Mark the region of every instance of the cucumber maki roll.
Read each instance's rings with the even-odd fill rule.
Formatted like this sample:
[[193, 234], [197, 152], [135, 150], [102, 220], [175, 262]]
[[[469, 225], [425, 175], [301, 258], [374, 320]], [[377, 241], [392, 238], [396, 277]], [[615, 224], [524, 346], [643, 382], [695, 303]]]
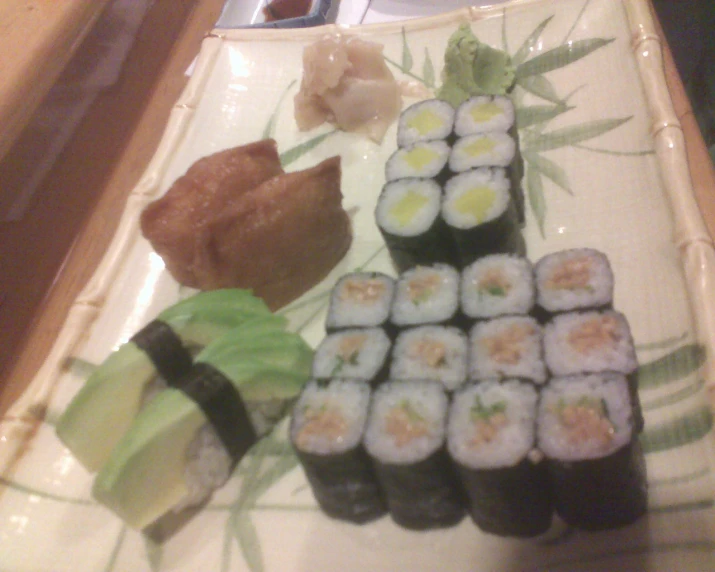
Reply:
[[454, 131], [458, 138], [479, 133], [494, 132], [510, 132], [515, 125], [515, 110], [512, 100], [507, 96], [496, 96], [483, 95], [471, 97], [460, 105], [456, 110]]
[[614, 278], [609, 262], [605, 254], [591, 248], [580, 248], [556, 252], [543, 257], [535, 265], [535, 276], [537, 303], [540, 318], [543, 322], [558, 313], [582, 310], [605, 310], [611, 308], [613, 300]]
[[343, 330], [327, 335], [316, 349], [313, 361], [312, 372], [312, 377], [321, 380], [340, 378], [358, 379], [373, 385], [381, 383], [387, 376], [391, 343], [386, 333], [381, 328], [356, 328]]
[[527, 316], [507, 316], [479, 322], [471, 329], [469, 342], [470, 346], [469, 376], [472, 381], [495, 379], [515, 378], [543, 385], [548, 377], [543, 359], [542, 342], [542, 331], [535, 319]]
[[394, 279], [382, 273], [370, 272], [356, 272], [347, 274], [340, 278], [331, 292], [325, 327], [327, 332], [331, 333], [342, 329], [360, 327], [387, 327], [389, 322], [389, 316], [394, 290]]
[[447, 140], [452, 133], [455, 117], [455, 110], [449, 103], [436, 99], [429, 99], [412, 105], [403, 111], [398, 122], [397, 133], [397, 147], [406, 147], [418, 142], [436, 140]]
[[436, 381], [442, 384], [447, 391], [454, 391], [466, 381], [467, 373], [467, 338], [462, 331], [454, 327], [432, 326], [421, 326], [403, 330], [397, 337], [395, 342], [389, 377], [398, 380], [414, 380], [419, 379]]
[[419, 530], [452, 526], [461, 521], [464, 515], [463, 496], [445, 450], [448, 398], [438, 383], [425, 381], [389, 381], [374, 391], [364, 441], [364, 445], [374, 464], [377, 477], [383, 491], [391, 517], [401, 527]]
[[476, 134], [462, 137], [456, 141], [452, 147], [448, 164], [450, 170], [455, 174], [479, 167], [507, 167], [514, 161], [516, 146], [513, 138], [505, 132], [489, 132]]
[[523, 315], [530, 314], [534, 306], [535, 294], [532, 266], [528, 259], [512, 255], [495, 254], [478, 259], [463, 270], [460, 290], [461, 308], [464, 315], [470, 320], [482, 320], [507, 315]]
[[429, 266], [418, 266], [407, 271], [400, 276], [396, 284], [396, 290], [391, 310], [390, 320], [395, 327], [400, 328], [418, 325], [435, 324], [445, 324], [458, 318], [459, 304], [458, 290], [459, 286], [459, 274], [456, 269], [446, 264], [439, 263]]
[[648, 500], [644, 457], [636, 436], [627, 381], [621, 374], [596, 374], [553, 379], [542, 393], [538, 417], [538, 445], [546, 456], [553, 487], [556, 512], [570, 525], [587, 530], [602, 530], [625, 526], [637, 520], [646, 512]]
[[624, 315], [615, 311], [609, 310], [602, 312], [595, 311], [566, 313], [558, 315], [544, 327], [544, 354], [547, 367], [554, 376], [567, 376], [577, 374], [607, 372], [616, 372], [627, 376], [630, 392], [630, 400], [634, 408], [634, 425], [637, 432], [642, 431], [644, 423], [638, 391], [637, 370], [638, 366], [634, 344], [629, 325]]
[[356, 523], [365, 523], [386, 514], [386, 507], [369, 459], [361, 443], [366, 422], [370, 398], [370, 389], [363, 381], [347, 380], [333, 380], [324, 384], [312, 381], [307, 384], [294, 408], [290, 429], [291, 441], [304, 470], [316, 500], [323, 511], [331, 517]]
[[456, 259], [456, 252], [451, 235], [440, 215], [442, 192], [441, 188], [435, 181], [427, 179], [406, 178], [389, 182], [384, 186], [377, 203], [375, 214], [377, 225], [384, 239], [394, 265], [398, 272], [403, 272], [417, 265], [426, 265], [438, 262], [454, 263]]
[[486, 382], [467, 386], [455, 393], [450, 409], [448, 428], [448, 450], [458, 468], [458, 472], [469, 500], [469, 512], [474, 521], [484, 532], [504, 536], [533, 537], [548, 530], [552, 522], [553, 504], [547, 467], [538, 455], [534, 455], [537, 405], [538, 396], [534, 386], [514, 380], [502, 382]]
[[446, 183], [442, 206], [442, 216], [449, 227], [455, 242], [461, 268], [465, 267], [477, 259], [490, 254], [507, 253], [525, 256], [526, 246], [520, 231], [516, 209], [509, 190], [509, 182], [503, 169], [480, 168], [467, 171], [453, 177]]
[[398, 179], [411, 177], [439, 179], [444, 175], [450, 152], [450, 146], [444, 141], [425, 141], [415, 143], [406, 147], [398, 148], [387, 161], [385, 171], [386, 181], [392, 181]]

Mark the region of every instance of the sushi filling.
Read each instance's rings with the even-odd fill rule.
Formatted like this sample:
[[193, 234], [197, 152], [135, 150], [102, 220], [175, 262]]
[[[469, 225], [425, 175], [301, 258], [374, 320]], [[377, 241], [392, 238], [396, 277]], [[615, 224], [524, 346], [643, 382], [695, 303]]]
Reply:
[[440, 214], [441, 189], [438, 184], [431, 180], [409, 179], [402, 179], [386, 184], [376, 210], [377, 222], [383, 230], [393, 235], [406, 236], [416, 236], [428, 231]]
[[450, 170], [454, 172], [460, 172], [479, 167], [507, 167], [512, 163], [516, 150], [516, 145], [514, 139], [506, 133], [495, 132], [472, 135], [460, 138], [453, 146], [450, 154], [449, 163]]
[[475, 96], [461, 104], [456, 111], [455, 126], [454, 130], [457, 136], [461, 137], [473, 134], [496, 131], [507, 132], [513, 127], [515, 118], [514, 107], [511, 99], [505, 96]]
[[468, 229], [496, 219], [506, 211], [510, 202], [509, 183], [502, 169], [493, 170], [486, 168], [481, 168], [468, 171], [451, 178], [446, 184], [442, 207], [442, 215], [444, 219], [450, 226], [460, 229]]
[[433, 178], [440, 174], [449, 159], [450, 148], [445, 141], [433, 141], [429, 142], [419, 142], [407, 147], [398, 149], [388, 160], [386, 164], [386, 181], [391, 181], [408, 177]]
[[458, 301], [459, 273], [453, 268], [443, 264], [437, 264], [432, 266], [419, 266], [402, 274], [397, 284], [395, 299], [391, 313], [391, 320], [400, 326], [427, 323], [443, 322], [454, 316], [458, 307]]
[[394, 280], [386, 275], [375, 273], [354, 273], [346, 276], [341, 279], [333, 290], [331, 297], [326, 324], [326, 328], [333, 329], [348, 327], [369, 326], [378, 326], [385, 322], [389, 315], [389, 311], [394, 291]]
[[488, 318], [508, 314], [527, 314], [532, 308], [534, 301], [534, 289], [531, 265], [527, 259], [506, 255], [491, 255], [475, 261], [463, 271], [461, 285], [461, 293], [462, 309], [467, 316], [474, 318]]
[[368, 381], [372, 380], [384, 364], [391, 346], [389, 339], [382, 329], [376, 328], [357, 328], [345, 330], [326, 336], [316, 350], [313, 363], [313, 377], [318, 379], [341, 378], [353, 378]]
[[446, 139], [451, 133], [453, 127], [455, 112], [454, 108], [449, 104], [440, 100], [433, 99], [414, 104], [403, 112], [398, 124], [397, 143], [399, 147], [409, 146], [417, 142], [439, 139]]

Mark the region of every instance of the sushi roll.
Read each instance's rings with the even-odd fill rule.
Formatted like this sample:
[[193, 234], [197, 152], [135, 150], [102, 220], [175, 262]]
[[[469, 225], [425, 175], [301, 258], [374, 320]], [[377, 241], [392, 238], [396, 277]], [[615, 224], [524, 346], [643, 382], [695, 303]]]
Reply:
[[402, 113], [398, 122], [397, 133], [397, 147], [407, 147], [418, 142], [436, 140], [446, 140], [452, 133], [455, 117], [455, 110], [449, 103], [436, 99], [430, 99], [413, 104]]
[[391, 322], [396, 328], [401, 328], [418, 325], [435, 324], [445, 324], [457, 318], [459, 307], [459, 274], [456, 269], [448, 265], [439, 263], [429, 266], [418, 266], [402, 274], [397, 281], [395, 294], [390, 317]]
[[385, 171], [386, 181], [392, 181], [398, 179], [411, 177], [439, 179], [443, 174], [450, 156], [450, 147], [444, 140], [418, 142], [406, 147], [398, 148], [387, 161]]
[[404, 380], [424, 379], [440, 382], [447, 391], [454, 391], [466, 381], [467, 369], [467, 338], [462, 331], [454, 327], [432, 326], [421, 326], [403, 330], [397, 337], [395, 342], [389, 376], [391, 379]]
[[556, 512], [570, 525], [587, 530], [603, 530], [628, 525], [646, 513], [648, 499], [644, 457], [636, 436], [627, 381], [621, 374], [596, 374], [563, 378], [554, 378], [542, 392], [537, 424], [538, 446], [546, 456], [553, 487]]
[[370, 384], [376, 385], [386, 378], [389, 366], [389, 356], [391, 348], [391, 343], [386, 333], [380, 328], [356, 328], [344, 330], [327, 335], [316, 349], [313, 361], [312, 372], [312, 377], [319, 380], [325, 380], [337, 378], [359, 379]]
[[380, 327], [388, 325], [390, 309], [394, 292], [394, 279], [385, 274], [374, 272], [353, 272], [345, 275], [338, 280], [331, 293], [325, 326], [328, 333], [343, 329], [359, 327]]
[[614, 277], [608, 260], [604, 253], [588, 248], [579, 248], [556, 252], [545, 256], [537, 262], [534, 269], [538, 310], [543, 322], [558, 313], [582, 310], [605, 310], [611, 308], [613, 299]]
[[492, 381], [469, 385], [455, 393], [450, 409], [448, 428], [448, 450], [458, 469], [458, 473], [469, 500], [469, 511], [473, 520], [484, 532], [504, 536], [533, 537], [548, 530], [552, 521], [553, 505], [547, 468], [539, 455], [534, 455], [538, 395], [534, 386], [514, 380], [501, 383]]
[[520, 231], [516, 209], [509, 190], [509, 182], [503, 169], [480, 168], [467, 171], [453, 177], [446, 183], [442, 206], [442, 216], [450, 229], [455, 242], [461, 268], [465, 267], [477, 259], [490, 254], [507, 253], [525, 256], [526, 246]]
[[525, 315], [530, 313], [534, 307], [535, 294], [532, 267], [530, 261], [520, 256], [495, 254], [478, 259], [463, 270], [461, 280], [460, 295], [462, 312], [470, 320], [482, 320], [507, 315]]
[[388, 381], [374, 392], [364, 440], [364, 445], [374, 464], [377, 477], [383, 491], [391, 517], [399, 526], [417, 530], [447, 527], [457, 524], [464, 516], [463, 497], [445, 450], [448, 398], [438, 383], [426, 381]]
[[389, 182], [384, 186], [377, 203], [375, 214], [377, 225], [384, 239], [395, 268], [401, 273], [417, 265], [426, 265], [438, 262], [456, 263], [456, 253], [452, 238], [440, 215], [442, 192], [441, 188], [435, 181], [428, 179], [406, 178]]
[[454, 131], [458, 138], [479, 133], [494, 132], [509, 132], [515, 127], [515, 110], [512, 100], [506, 96], [473, 96], [461, 104], [456, 110]]
[[618, 312], [610, 310], [602, 312], [595, 311], [558, 314], [544, 329], [544, 354], [547, 367], [553, 376], [566, 376], [585, 373], [614, 372], [627, 376], [629, 382], [630, 398], [634, 408], [634, 425], [637, 433], [643, 429], [644, 423], [638, 391], [637, 370], [638, 366], [634, 344], [629, 325], [624, 315]]
[[364, 523], [386, 514], [386, 507], [369, 459], [361, 443], [366, 423], [370, 398], [370, 389], [364, 382], [352, 380], [333, 380], [326, 383], [311, 381], [305, 387], [294, 408], [290, 429], [290, 438], [318, 504], [325, 513], [331, 517], [356, 523]]
[[469, 378], [473, 381], [495, 379], [515, 378], [543, 385], [548, 377], [543, 359], [542, 344], [542, 330], [534, 318], [526, 316], [507, 316], [477, 323], [470, 332]]
[[516, 146], [514, 139], [506, 133], [500, 132], [490, 132], [471, 135], [458, 139], [452, 147], [448, 163], [450, 171], [457, 173], [480, 167], [507, 167], [514, 161]]

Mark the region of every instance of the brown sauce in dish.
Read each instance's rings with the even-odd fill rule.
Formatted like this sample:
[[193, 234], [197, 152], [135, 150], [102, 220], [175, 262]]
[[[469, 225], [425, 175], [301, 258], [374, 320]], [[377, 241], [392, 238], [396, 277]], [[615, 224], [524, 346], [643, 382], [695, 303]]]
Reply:
[[491, 359], [498, 363], [512, 365], [517, 364], [520, 360], [524, 350], [523, 345], [526, 338], [534, 334], [535, 330], [532, 326], [524, 324], [512, 324], [501, 333], [492, 337], [484, 339], [484, 343]]
[[621, 337], [618, 326], [618, 321], [614, 316], [608, 315], [596, 317], [579, 325], [568, 334], [568, 343], [577, 351], [583, 354], [587, 354], [599, 349], [607, 347], [616, 347]]
[[545, 285], [548, 289], [557, 290], [571, 290], [586, 289], [590, 287], [591, 273], [591, 261], [585, 256], [580, 258], [575, 258], [565, 261], [554, 270], [550, 278], [545, 281]]
[[263, 9], [264, 18], [266, 22], [276, 21], [300, 17], [307, 15], [311, 8], [312, 0], [271, 0]]

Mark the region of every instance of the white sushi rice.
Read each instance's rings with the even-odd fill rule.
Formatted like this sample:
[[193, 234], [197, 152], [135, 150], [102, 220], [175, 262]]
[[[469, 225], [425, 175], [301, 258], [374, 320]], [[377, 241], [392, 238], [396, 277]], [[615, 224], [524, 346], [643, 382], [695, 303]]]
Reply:
[[[427, 458], [444, 444], [448, 401], [445, 393], [438, 383], [427, 381], [391, 381], [382, 385], [374, 392], [363, 442], [369, 454], [380, 462], [392, 464], [406, 464], [418, 462]], [[421, 418], [425, 420], [426, 433], [409, 441], [409, 443], [400, 445], [393, 434], [388, 431], [386, 424], [391, 413], [397, 408], [401, 408], [406, 404]]]
[[[557, 315], [544, 329], [544, 350], [546, 365], [553, 375], [562, 376], [583, 373], [609, 371], [630, 374], [638, 367], [633, 340], [628, 323], [624, 315], [615, 311], [593, 312], [577, 312]], [[591, 321], [605, 318], [613, 322], [615, 329], [614, 336], [609, 338], [606, 343], [596, 345], [586, 350], [574, 345], [574, 337]]]
[[[314, 354], [312, 374], [317, 379], [340, 378], [349, 378], [371, 380], [382, 367], [390, 351], [391, 343], [386, 333], [380, 328], [351, 328], [327, 335], [319, 345]], [[343, 360], [341, 349], [346, 340], [352, 340], [365, 337], [363, 342], [359, 346], [354, 362]]]
[[[434, 181], [429, 179], [406, 178], [393, 181], [386, 184], [377, 203], [376, 212], [376, 222], [385, 231], [391, 234], [402, 236], [416, 236], [424, 233], [429, 230], [440, 213], [442, 188]], [[395, 208], [410, 195], [416, 196], [423, 204], [413, 215], [407, 223], [399, 220], [393, 213]]]
[[327, 330], [348, 327], [365, 327], [381, 325], [385, 322], [389, 315], [390, 307], [394, 291], [394, 279], [384, 274], [365, 272], [357, 272], [345, 275], [337, 283], [331, 293], [326, 324]]
[[[457, 312], [459, 301], [458, 291], [460, 278], [458, 271], [452, 267], [445, 264], [436, 264], [429, 266], [418, 266], [403, 273], [398, 280], [390, 318], [393, 323], [401, 327], [422, 324], [442, 322], [451, 318]], [[410, 294], [415, 285], [425, 280], [434, 280], [435, 284], [434, 292], [429, 296], [413, 299]]]
[[[506, 211], [511, 197], [509, 189], [510, 184], [503, 169], [480, 168], [464, 172], [451, 178], [446, 184], [442, 205], [442, 215], [447, 224], [457, 229], [469, 229], [497, 218]], [[474, 189], [484, 187], [491, 189], [494, 194], [494, 200], [486, 211], [483, 220], [478, 220], [472, 212], [460, 212], [456, 205], [463, 196]]]
[[[422, 326], [404, 330], [399, 334], [395, 342], [390, 372], [390, 378], [400, 380], [423, 379], [440, 382], [448, 390], [453, 390], [463, 384], [466, 379], [467, 365], [467, 338], [459, 329], [452, 327], [430, 326]], [[435, 356], [429, 350], [435, 346], [444, 350], [444, 355], [438, 364], [431, 364], [429, 359]]]
[[416, 143], [407, 147], [398, 148], [387, 161], [385, 173], [387, 182], [394, 180], [408, 177], [429, 178], [434, 178], [441, 172], [449, 159], [450, 147], [445, 141], [428, 141]]
[[[624, 376], [616, 374], [594, 374], [585, 376], [578, 376], [552, 379], [542, 393], [539, 407], [537, 437], [539, 447], [547, 457], [564, 461], [574, 461], [604, 457], [616, 451], [631, 441], [632, 435], [632, 411], [627, 382]], [[606, 402], [607, 416], [614, 428], [610, 440], [606, 445], [602, 439], [590, 438], [574, 440], [561, 419], [559, 412], [564, 406], [577, 404], [583, 398]]]
[[[431, 99], [415, 103], [407, 108], [401, 115], [398, 123], [397, 136], [397, 146], [402, 147], [411, 145], [419, 141], [423, 141], [439, 139], [446, 139], [452, 132], [456, 110], [448, 103], [437, 99]], [[429, 128], [420, 127], [419, 124], [428, 124]], [[425, 118], [429, 121], [419, 121]]]
[[502, 132], [492, 132], [471, 135], [462, 137], [455, 142], [451, 150], [448, 164], [451, 171], [456, 173], [480, 167], [506, 167], [510, 165], [514, 158], [516, 150], [515, 140], [509, 134]]
[[[535, 319], [525, 316], [506, 316], [476, 323], [470, 332], [469, 345], [470, 349], [469, 368], [469, 379], [474, 380], [483, 380], [513, 378], [526, 379], [540, 384], [546, 382], [547, 374], [542, 353], [542, 331]], [[517, 340], [509, 340], [510, 333], [522, 328], [526, 333]]]
[[[515, 117], [514, 104], [508, 96], [473, 96], [458, 107], [456, 113], [454, 130], [457, 136], [462, 137], [470, 134], [497, 131], [507, 132], [514, 125]], [[500, 110], [491, 119], [477, 121], [472, 111], [481, 107], [490, 107], [495, 111]]]
[[[334, 380], [326, 385], [312, 380], [307, 383], [294, 407], [290, 428], [291, 441], [297, 448], [307, 453], [323, 455], [340, 453], [354, 448], [360, 443], [367, 418], [370, 399], [370, 389], [368, 385], [358, 380]], [[327, 432], [302, 434], [300, 439], [297, 438], [310, 419], [311, 412], [320, 411], [321, 409], [328, 410], [333, 414], [340, 416], [344, 421], [345, 431], [339, 435]]]
[[[535, 444], [535, 429], [538, 395], [533, 386], [513, 379], [502, 383], [494, 382], [484, 382], [468, 386], [455, 394], [450, 408], [447, 437], [449, 453], [460, 464], [473, 469], [485, 469], [511, 467], [517, 464], [530, 453]], [[496, 405], [505, 404], [503, 412], [505, 423], [499, 426], [492, 439], [488, 441], [479, 438], [477, 423], [473, 411], [478, 402], [487, 409]]]
[[[491, 318], [503, 315], [514, 314], [526, 314], [530, 312], [534, 304], [535, 295], [532, 266], [528, 259], [512, 255], [497, 254], [487, 256], [477, 260], [463, 270], [460, 289], [461, 305], [464, 314], [471, 318]], [[481, 288], [483, 281], [489, 281], [491, 277], [497, 277], [504, 282], [504, 287], [496, 291], [491, 291], [487, 288]]]
[[[569, 311], [581, 308], [594, 308], [611, 304], [613, 298], [614, 276], [607, 258], [604, 254], [596, 250], [588, 248], [579, 248], [556, 252], [545, 256], [537, 262], [534, 269], [535, 273], [537, 293], [537, 304], [549, 312], [558, 312]], [[575, 288], [557, 287], [553, 284], [555, 273], [576, 263], [589, 270], [582, 270], [588, 277], [587, 286], [583, 288]]]

